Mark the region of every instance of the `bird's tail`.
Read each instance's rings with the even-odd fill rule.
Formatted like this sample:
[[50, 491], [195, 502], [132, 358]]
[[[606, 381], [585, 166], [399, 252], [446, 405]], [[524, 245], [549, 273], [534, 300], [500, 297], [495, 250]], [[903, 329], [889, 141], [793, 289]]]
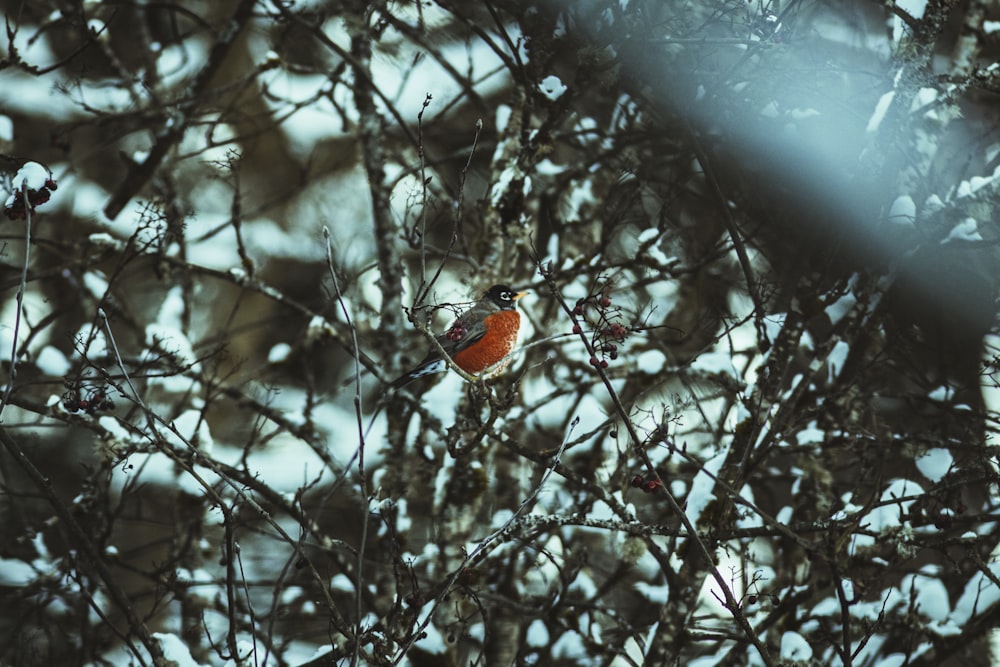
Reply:
[[447, 364], [441, 359], [432, 359], [422, 363], [410, 371], [402, 375], [388, 385], [393, 389], [398, 389], [422, 377], [442, 372], [447, 369]]

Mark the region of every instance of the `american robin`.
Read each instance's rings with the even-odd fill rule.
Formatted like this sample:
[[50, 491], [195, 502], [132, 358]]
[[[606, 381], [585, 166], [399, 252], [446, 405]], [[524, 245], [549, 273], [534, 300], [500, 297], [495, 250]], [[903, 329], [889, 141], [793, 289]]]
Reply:
[[[439, 344], [458, 367], [470, 374], [480, 374], [501, 364], [513, 349], [516, 343], [520, 322], [520, 315], [516, 308], [516, 301], [526, 294], [505, 285], [494, 285], [469, 309], [461, 313], [448, 330], [436, 338]], [[417, 366], [391, 383], [391, 387], [399, 388], [420, 377], [443, 371], [447, 365], [436, 345]]]

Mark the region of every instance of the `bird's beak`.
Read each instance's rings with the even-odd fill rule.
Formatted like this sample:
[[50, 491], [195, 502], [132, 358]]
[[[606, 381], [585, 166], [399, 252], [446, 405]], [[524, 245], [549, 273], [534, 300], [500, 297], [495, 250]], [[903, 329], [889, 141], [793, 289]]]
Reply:
[[526, 291], [524, 292], [520, 292], [511, 297], [511, 298], [516, 301], [530, 293]]

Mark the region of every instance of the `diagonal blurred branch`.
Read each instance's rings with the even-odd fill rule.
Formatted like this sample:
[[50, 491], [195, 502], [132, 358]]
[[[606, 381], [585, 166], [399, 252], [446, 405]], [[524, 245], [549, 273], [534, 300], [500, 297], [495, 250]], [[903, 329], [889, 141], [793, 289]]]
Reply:
[[220, 68], [242, 29], [251, 17], [255, 0], [240, 0], [230, 19], [226, 22], [210, 52], [206, 63], [191, 83], [185, 101], [178, 110], [179, 114], [170, 114], [157, 135], [156, 141], [143, 162], [131, 168], [105, 207], [104, 212], [107, 218], [114, 219], [128, 203], [151, 178], [167, 154], [182, 137], [198, 107], [203, 103], [210, 83]]

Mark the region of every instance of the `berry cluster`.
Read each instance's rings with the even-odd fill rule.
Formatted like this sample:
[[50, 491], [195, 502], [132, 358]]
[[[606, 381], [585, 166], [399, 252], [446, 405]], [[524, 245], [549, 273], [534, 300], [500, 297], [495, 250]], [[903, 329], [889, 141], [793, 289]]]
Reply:
[[[591, 344], [594, 354], [588, 362], [595, 367], [605, 368], [609, 367], [609, 360], [613, 361], [618, 358], [619, 348], [631, 330], [621, 322], [622, 312], [620, 307], [614, 306], [610, 294], [610, 286], [606, 286], [600, 292], [578, 300], [572, 311], [573, 315], [592, 323]], [[584, 328], [579, 324], [575, 324], [572, 330], [574, 334], [581, 334]]]
[[445, 336], [448, 340], [457, 342], [461, 340], [466, 336], [468, 332], [465, 327], [458, 323], [455, 323], [445, 334]]
[[65, 409], [70, 412], [77, 412], [82, 411], [92, 416], [98, 413], [110, 411], [114, 408], [114, 403], [108, 396], [107, 387], [92, 387], [87, 391], [85, 396], [81, 397], [78, 391], [69, 390], [62, 397], [62, 404]]
[[[35, 207], [49, 201], [52, 191], [57, 190], [57, 184], [49, 171], [39, 163], [27, 162], [18, 172], [12, 182], [12, 192], [4, 203], [4, 212], [10, 220], [26, 219], [26, 210], [35, 211]], [[23, 184], [27, 184], [25, 191], [21, 191]]]
[[639, 489], [646, 493], [654, 493], [662, 487], [662, 482], [658, 479], [654, 477], [647, 478], [637, 474], [631, 480], [630, 485], [634, 488]]

